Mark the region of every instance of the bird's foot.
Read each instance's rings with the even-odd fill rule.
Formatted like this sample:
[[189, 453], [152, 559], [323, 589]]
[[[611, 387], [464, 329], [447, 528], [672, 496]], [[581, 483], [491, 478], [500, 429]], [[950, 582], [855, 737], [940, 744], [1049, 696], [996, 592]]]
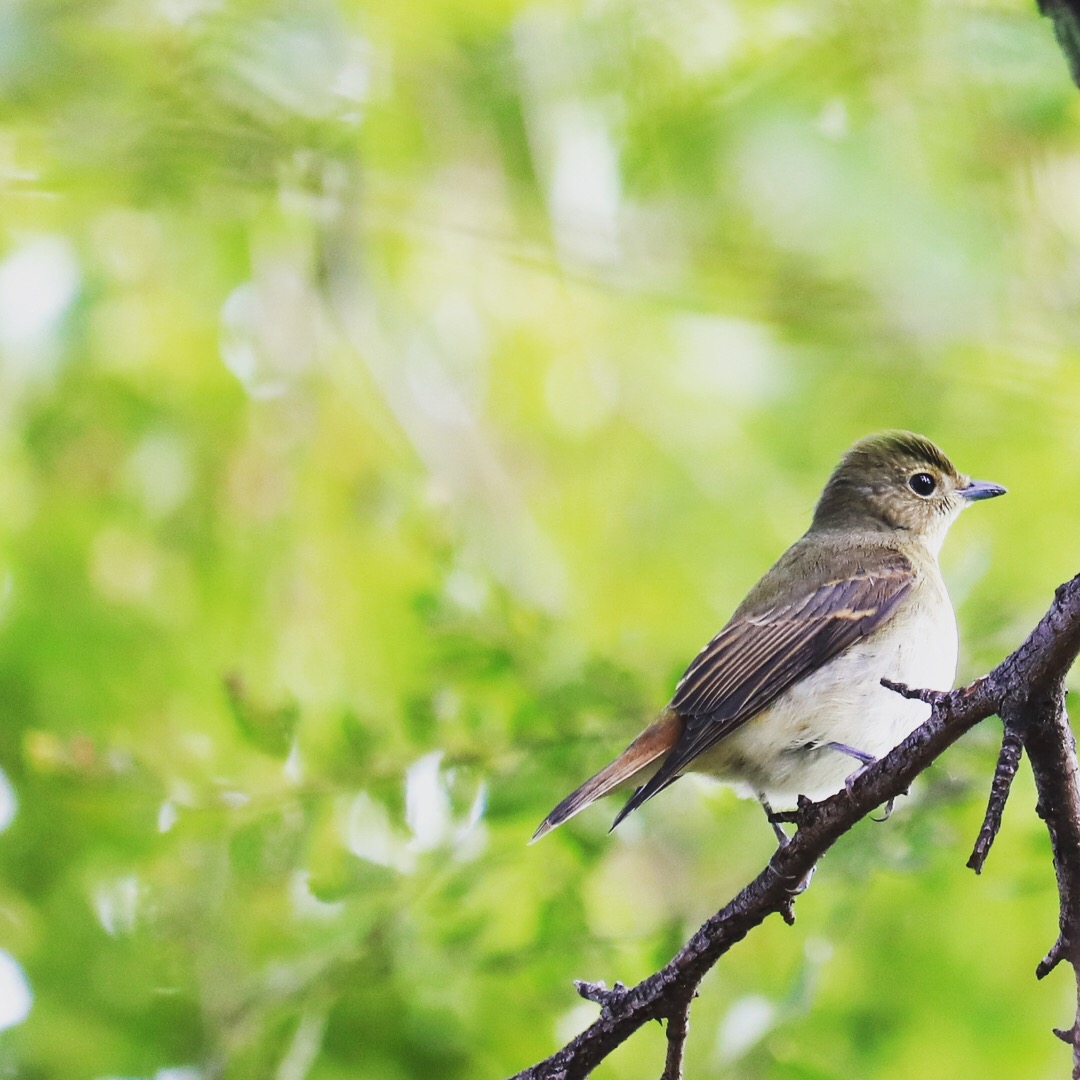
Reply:
[[781, 848], [787, 845], [791, 839], [780, 826], [784, 824], [793, 824], [798, 826], [802, 823], [805, 810], [814, 803], [804, 795], [797, 796], [797, 809], [786, 811], [775, 811], [771, 806], [763, 793], [758, 793], [758, 799], [765, 811], [767, 819], [774, 832]]
[[782, 917], [791, 926], [794, 922], [794, 899], [807, 889], [813, 877], [816, 867], [812, 865], [807, 872], [799, 877], [786, 874], [776, 868], [777, 859], [782, 863], [785, 850], [792, 842], [793, 838], [788, 836], [781, 826], [787, 823], [798, 825], [806, 808], [812, 805], [811, 801], [802, 795], [798, 796], [797, 810], [777, 812], [773, 810], [764, 793], [758, 793], [758, 799], [764, 810], [778, 842], [778, 848], [770, 862], [770, 866], [781, 878], [788, 897], [781, 910]]
[[790, 891], [790, 895], [793, 897], [800, 895], [807, 890], [812, 880], [817, 868], [815, 863], [807, 872], [795, 886]]
[[757, 796], [777, 840], [779, 847], [783, 849], [791, 840], [781, 826], [784, 823], [792, 822], [796, 819], [787, 812], [775, 812], [764, 794], [759, 792]]
[[844, 783], [846, 791], [851, 795], [854, 783], [863, 775], [870, 766], [876, 763], [879, 759], [873, 755], [843, 743], [833, 741], [824, 744], [826, 748], [832, 749], [847, 755], [859, 761], [860, 765], [856, 770], [846, 777]]
[[[894, 796], [889, 798], [885, 805], [883, 815], [879, 818], [871, 818], [876, 822], [880, 823], [886, 821], [890, 818], [895, 807], [896, 799], [900, 796]], [[899, 794], [907, 796], [910, 793], [908, 788]]]

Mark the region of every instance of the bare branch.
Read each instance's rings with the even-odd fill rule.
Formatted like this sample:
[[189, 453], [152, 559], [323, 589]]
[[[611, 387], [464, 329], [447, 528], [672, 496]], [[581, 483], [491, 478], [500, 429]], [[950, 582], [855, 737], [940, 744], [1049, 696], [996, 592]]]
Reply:
[[897, 693], [906, 699], [922, 701], [933, 706], [938, 704], [948, 697], [948, 692], [937, 691], [919, 688], [912, 688], [903, 683], [886, 678], [879, 680], [883, 686]]
[[602, 1009], [610, 1011], [617, 1008], [627, 994], [627, 987], [623, 983], [616, 981], [610, 991], [603, 981], [591, 982], [584, 980], [575, 980], [574, 985], [581, 997], [601, 1005]]
[[1053, 945], [1046, 955], [1039, 963], [1036, 968], [1036, 978], [1040, 980], [1050, 973], [1060, 962], [1064, 956], [1064, 943], [1059, 936]]
[[1023, 740], [1020, 731], [1011, 724], [1004, 724], [1002, 743], [983, 822], [971, 855], [966, 865], [979, 875], [999, 830], [1005, 805], [1022, 756]]
[[689, 1017], [690, 1001], [688, 1000], [667, 1019], [667, 1035], [668, 1045], [664, 1071], [660, 1080], [683, 1080], [683, 1060], [685, 1044], [689, 1029]]
[[1059, 682], [1019, 704], [1011, 701], [1006, 706], [1026, 723], [1025, 748], [1030, 759], [1038, 793], [1038, 812], [1046, 823], [1051, 839], [1059, 898], [1059, 937], [1037, 970], [1037, 976], [1043, 978], [1063, 959], [1073, 966], [1077, 989], [1076, 1012], [1067, 1039], [1073, 1047], [1073, 1076], [1080, 1079], [1080, 1046], [1074, 1034], [1080, 1029], [1080, 862], [1080, 789], [1075, 742], [1065, 709], [1063, 684]]

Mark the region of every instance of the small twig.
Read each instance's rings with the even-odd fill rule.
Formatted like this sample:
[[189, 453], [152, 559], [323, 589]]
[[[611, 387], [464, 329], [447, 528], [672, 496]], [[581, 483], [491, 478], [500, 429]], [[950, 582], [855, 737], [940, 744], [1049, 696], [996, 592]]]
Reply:
[[603, 1011], [609, 1014], [616, 1011], [627, 995], [628, 989], [622, 982], [616, 981], [611, 989], [607, 988], [605, 981], [593, 982], [582, 980], [574, 980], [574, 985], [580, 996], [601, 1005]]
[[686, 1040], [689, 1029], [689, 1018], [690, 1000], [686, 1000], [680, 1006], [673, 1010], [667, 1021], [666, 1029], [667, 1039], [667, 1051], [664, 1071], [660, 1080], [683, 1080], [683, 1062]]
[[794, 926], [796, 919], [794, 909], [794, 896], [790, 896], [781, 903], [779, 912], [786, 925], [790, 926]]
[[947, 702], [952, 693], [919, 688], [913, 688], [904, 683], [881, 677], [880, 682], [882, 686], [897, 693], [904, 698], [911, 700], [918, 700], [933, 706], [938, 706]]
[[1000, 829], [1004, 808], [1022, 756], [1023, 740], [1019, 728], [1013, 722], [1005, 722], [1002, 742], [983, 821], [971, 855], [966, 865], [977, 873], [981, 873], [991, 847]]
[[1060, 962], [1064, 958], [1065, 950], [1063, 939], [1059, 936], [1049, 951], [1036, 967], [1036, 978], [1040, 980], [1050, 973]]

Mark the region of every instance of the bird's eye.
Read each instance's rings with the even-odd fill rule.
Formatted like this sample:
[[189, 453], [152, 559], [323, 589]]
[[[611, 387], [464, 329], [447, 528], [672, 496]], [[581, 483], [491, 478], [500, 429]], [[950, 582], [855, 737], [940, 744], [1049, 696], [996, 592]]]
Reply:
[[921, 497], [929, 497], [935, 490], [937, 485], [933, 476], [924, 472], [919, 472], [911, 476], [908, 481], [908, 485], [913, 492]]

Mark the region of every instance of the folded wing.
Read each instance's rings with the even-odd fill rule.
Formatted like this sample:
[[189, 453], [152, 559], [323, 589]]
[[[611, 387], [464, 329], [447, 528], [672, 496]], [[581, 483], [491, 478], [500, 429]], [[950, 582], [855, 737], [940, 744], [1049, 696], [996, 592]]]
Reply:
[[914, 571], [906, 558], [891, 552], [871, 568], [825, 583], [797, 601], [731, 620], [702, 650], [681, 679], [669, 707], [683, 720], [681, 735], [657, 772], [635, 792], [616, 818], [612, 826], [677, 778], [692, 761], [775, 701], [787, 689], [872, 632], [886, 620], [914, 584]]

